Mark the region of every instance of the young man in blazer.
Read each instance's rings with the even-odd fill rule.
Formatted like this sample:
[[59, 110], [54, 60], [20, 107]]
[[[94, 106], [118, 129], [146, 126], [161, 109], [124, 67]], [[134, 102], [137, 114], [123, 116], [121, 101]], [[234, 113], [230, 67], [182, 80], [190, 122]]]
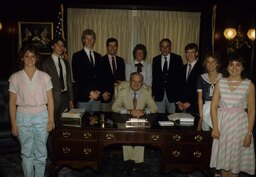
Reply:
[[118, 43], [117, 39], [113, 38], [108, 38], [106, 44], [107, 50], [107, 54], [103, 56], [104, 70], [105, 68], [104, 77], [105, 77], [103, 87], [104, 93], [102, 94], [101, 107], [101, 111], [111, 111], [111, 107], [113, 99], [115, 85], [125, 80], [125, 64], [124, 59], [116, 55], [117, 53], [118, 47]]
[[78, 108], [85, 108], [86, 111], [100, 111], [100, 98], [102, 91], [102, 87], [104, 71], [102, 65], [102, 58], [100, 54], [92, 50], [96, 39], [96, 35], [94, 31], [90, 29], [83, 30], [82, 37], [83, 49], [73, 54], [72, 61], [72, 66], [73, 76], [76, 86], [76, 99]]
[[181, 91], [183, 87], [182, 77], [183, 69], [183, 64], [181, 56], [171, 52], [171, 48], [172, 44], [169, 38], [165, 38], [160, 41], [159, 46], [161, 54], [153, 58], [152, 71], [152, 95], [156, 102], [158, 109], [158, 113], [171, 113], [175, 112], [176, 106], [175, 104], [180, 100], [182, 92]]
[[[61, 114], [65, 109], [70, 108], [70, 109], [74, 107], [73, 100], [73, 86], [71, 76], [70, 64], [69, 64], [68, 60], [63, 58], [65, 46], [65, 42], [63, 38], [54, 38], [51, 43], [52, 50], [53, 50], [51, 55], [50, 57], [43, 60], [42, 61], [42, 67], [43, 71], [44, 71], [50, 75], [53, 87], [54, 111], [54, 117], [55, 123], [59, 121]], [[47, 143], [48, 153], [49, 158], [52, 160], [53, 156], [52, 151], [52, 134], [50, 133], [48, 137]]]
[[203, 72], [203, 68], [198, 58], [198, 45], [194, 43], [190, 43], [185, 46], [185, 51], [187, 62], [188, 63], [184, 65], [183, 70], [183, 82], [185, 83], [181, 100], [178, 103], [178, 110], [183, 111], [194, 114], [198, 114], [198, 107], [197, 86], [197, 82], [198, 78]]
[[[71, 72], [70, 65], [67, 59], [64, 59], [63, 56], [65, 47], [65, 43], [64, 39], [60, 38], [54, 38], [51, 43], [52, 50], [53, 50], [51, 55], [49, 58], [42, 60], [42, 67], [43, 71], [44, 71], [50, 75], [53, 86], [54, 109], [54, 117], [55, 121], [59, 120], [63, 111], [68, 108], [68, 109], [73, 108], [73, 88], [71, 76]], [[61, 81], [61, 77], [63, 77], [63, 81]]]

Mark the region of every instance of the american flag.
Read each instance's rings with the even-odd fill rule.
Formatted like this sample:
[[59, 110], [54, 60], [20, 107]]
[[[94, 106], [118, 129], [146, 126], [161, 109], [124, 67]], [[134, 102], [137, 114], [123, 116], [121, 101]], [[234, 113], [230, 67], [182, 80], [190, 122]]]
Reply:
[[63, 20], [63, 4], [61, 4], [61, 5], [58, 12], [57, 16], [56, 25], [55, 37], [58, 38], [63, 37], [61, 38], [65, 39], [64, 36]]

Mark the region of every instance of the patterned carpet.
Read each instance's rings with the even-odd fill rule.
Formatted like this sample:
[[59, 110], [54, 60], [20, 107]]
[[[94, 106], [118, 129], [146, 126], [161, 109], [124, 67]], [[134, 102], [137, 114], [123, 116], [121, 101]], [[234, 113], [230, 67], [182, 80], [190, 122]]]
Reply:
[[[100, 173], [96, 173], [89, 169], [85, 169], [80, 171], [73, 171], [65, 166], [59, 173], [58, 177], [124, 177], [128, 176], [135, 177], [209, 177], [214, 175], [207, 175], [201, 172], [197, 171], [189, 174], [185, 174], [177, 172], [173, 172], [166, 174], [160, 174], [159, 169], [160, 169], [159, 156], [159, 151], [149, 148], [145, 148], [145, 162], [129, 175], [124, 175], [122, 170], [123, 168], [123, 162], [122, 151], [106, 151], [104, 155], [103, 162], [103, 171]], [[18, 153], [14, 153], [10, 154], [0, 154], [0, 177], [23, 177], [20, 154]], [[48, 159], [45, 175], [45, 177], [48, 177], [48, 169], [51, 162]], [[241, 173], [239, 177], [252, 177]], [[213, 174], [213, 170], [211, 170], [210, 173]]]

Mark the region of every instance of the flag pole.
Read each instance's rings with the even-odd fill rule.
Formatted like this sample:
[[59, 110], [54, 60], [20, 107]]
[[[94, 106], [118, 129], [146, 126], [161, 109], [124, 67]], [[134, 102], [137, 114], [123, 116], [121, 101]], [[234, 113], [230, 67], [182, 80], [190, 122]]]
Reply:
[[62, 33], [62, 37], [65, 41], [64, 28], [64, 22], [63, 24], [64, 18], [64, 7], [62, 3], [60, 9], [61, 7], [61, 14], [62, 18], [61, 23]]

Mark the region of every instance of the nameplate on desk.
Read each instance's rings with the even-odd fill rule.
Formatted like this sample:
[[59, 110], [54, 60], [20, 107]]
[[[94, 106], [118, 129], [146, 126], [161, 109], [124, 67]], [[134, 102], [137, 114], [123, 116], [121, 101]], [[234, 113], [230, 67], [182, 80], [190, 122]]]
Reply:
[[132, 118], [127, 121], [126, 122], [125, 126], [127, 127], [125, 128], [150, 128], [150, 123], [146, 120], [148, 119], [140, 118]]

